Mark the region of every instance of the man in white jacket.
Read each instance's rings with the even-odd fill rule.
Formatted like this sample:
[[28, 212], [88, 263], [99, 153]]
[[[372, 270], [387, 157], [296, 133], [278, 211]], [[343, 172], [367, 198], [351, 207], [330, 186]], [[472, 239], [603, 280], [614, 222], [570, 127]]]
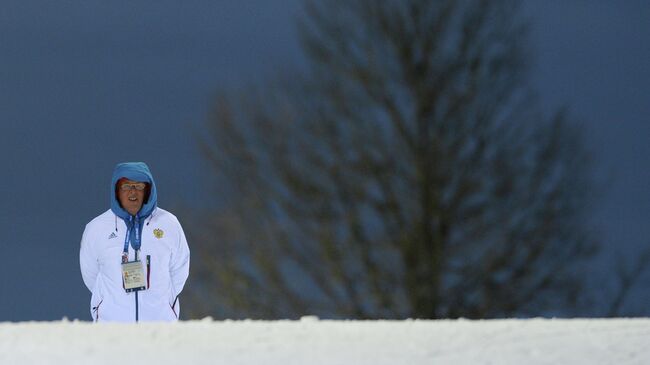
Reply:
[[119, 163], [114, 170], [110, 192], [111, 208], [87, 224], [82, 237], [80, 251], [80, 266], [84, 283], [92, 293], [90, 306], [92, 319], [97, 322], [111, 321], [126, 322], [151, 321], [175, 321], [179, 319], [180, 307], [178, 297], [183, 288], [189, 273], [189, 249], [182, 227], [174, 215], [158, 207], [156, 185], [147, 164], [139, 162]]

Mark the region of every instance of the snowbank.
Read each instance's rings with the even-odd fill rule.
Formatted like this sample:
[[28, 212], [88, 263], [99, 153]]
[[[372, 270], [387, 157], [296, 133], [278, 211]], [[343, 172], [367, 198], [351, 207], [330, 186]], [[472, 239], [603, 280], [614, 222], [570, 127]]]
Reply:
[[0, 364], [110, 364], [129, 363], [162, 365], [167, 364], [347, 364], [406, 364], [411, 365], [428, 364], [650, 364], [650, 319], [572, 320], [548, 320], [544, 319], [473, 321], [464, 320], [450, 321], [329, 321], [306, 317], [299, 321], [213, 321], [208, 319], [170, 324], [150, 324], [128, 325], [62, 321], [50, 322], [0, 323]]

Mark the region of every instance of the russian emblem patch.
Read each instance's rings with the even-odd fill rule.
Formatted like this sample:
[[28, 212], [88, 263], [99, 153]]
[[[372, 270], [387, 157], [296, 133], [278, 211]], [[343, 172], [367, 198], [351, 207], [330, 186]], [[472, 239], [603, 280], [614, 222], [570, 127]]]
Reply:
[[153, 233], [156, 238], [160, 239], [162, 238], [164, 234], [163, 230], [159, 229], [154, 229]]

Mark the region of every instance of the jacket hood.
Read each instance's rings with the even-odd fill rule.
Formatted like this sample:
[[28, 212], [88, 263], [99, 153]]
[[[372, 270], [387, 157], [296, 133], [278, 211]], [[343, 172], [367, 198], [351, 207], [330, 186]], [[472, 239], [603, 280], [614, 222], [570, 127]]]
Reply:
[[148, 199], [144, 203], [137, 215], [141, 219], [148, 217], [157, 206], [157, 189], [152, 175], [147, 165], [143, 162], [127, 162], [117, 164], [113, 172], [110, 193], [111, 209], [115, 214], [123, 219], [127, 220], [130, 215], [127, 211], [122, 208], [116, 194], [116, 185], [119, 179], [124, 178], [134, 181], [144, 182], [150, 184], [150, 190]]

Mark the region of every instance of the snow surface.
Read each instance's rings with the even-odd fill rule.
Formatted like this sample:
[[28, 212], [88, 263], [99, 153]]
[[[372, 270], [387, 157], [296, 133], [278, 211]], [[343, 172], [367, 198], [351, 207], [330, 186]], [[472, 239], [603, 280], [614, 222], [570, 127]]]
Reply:
[[545, 319], [471, 321], [467, 320], [345, 321], [318, 320], [314, 317], [306, 317], [298, 321], [213, 321], [209, 319], [168, 324], [156, 323], [124, 324], [97, 324], [76, 321], [0, 323], [0, 364], [157, 364], [347, 364], [405, 364], [409, 365], [432, 364], [650, 364], [650, 319], [577, 319], [571, 320]]

